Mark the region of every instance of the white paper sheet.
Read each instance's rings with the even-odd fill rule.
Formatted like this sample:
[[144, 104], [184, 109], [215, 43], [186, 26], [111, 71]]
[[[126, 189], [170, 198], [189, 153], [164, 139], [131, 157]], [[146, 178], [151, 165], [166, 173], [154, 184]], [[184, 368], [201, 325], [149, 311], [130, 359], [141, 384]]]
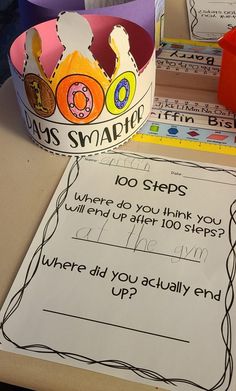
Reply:
[[234, 299], [236, 254], [236, 170], [192, 162], [127, 152], [112, 152], [96, 156], [71, 160], [52, 199], [0, 313], [0, 349], [79, 367], [161, 387], [171, 390], [189, 391], [196, 390], [235, 390], [235, 304]]
[[206, 41], [216, 41], [225, 33], [232, 28], [236, 26], [236, 1], [229, 1], [225, 0], [223, 1], [217, 0], [213, 1], [209, 0], [186, 0], [187, 4], [189, 20], [191, 39], [195, 40]]

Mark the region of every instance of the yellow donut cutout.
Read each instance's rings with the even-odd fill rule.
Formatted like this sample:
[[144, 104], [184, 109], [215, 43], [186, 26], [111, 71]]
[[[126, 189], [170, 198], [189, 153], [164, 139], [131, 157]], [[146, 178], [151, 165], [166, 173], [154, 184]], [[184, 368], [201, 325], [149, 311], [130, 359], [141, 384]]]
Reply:
[[135, 94], [136, 88], [136, 78], [134, 72], [127, 71], [118, 76], [112, 83], [109, 88], [106, 95], [106, 105], [107, 109], [111, 114], [116, 115], [121, 114], [126, 111], [131, 104]]

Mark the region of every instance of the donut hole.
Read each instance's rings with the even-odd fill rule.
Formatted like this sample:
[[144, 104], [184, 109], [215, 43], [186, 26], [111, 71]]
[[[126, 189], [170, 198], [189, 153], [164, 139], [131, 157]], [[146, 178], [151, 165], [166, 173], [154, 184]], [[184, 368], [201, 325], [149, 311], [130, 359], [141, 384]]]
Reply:
[[119, 91], [119, 101], [122, 102], [126, 99], [127, 91], [125, 87], [123, 86], [122, 86]]
[[77, 109], [80, 110], [84, 110], [86, 107], [87, 103], [87, 99], [84, 93], [80, 91], [79, 91], [75, 93], [74, 98], [74, 103]]

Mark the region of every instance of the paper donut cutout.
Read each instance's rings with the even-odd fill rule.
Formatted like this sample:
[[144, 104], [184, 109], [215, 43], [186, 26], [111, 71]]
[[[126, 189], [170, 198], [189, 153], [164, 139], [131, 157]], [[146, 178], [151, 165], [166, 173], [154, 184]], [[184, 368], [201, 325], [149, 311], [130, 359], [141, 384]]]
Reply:
[[136, 86], [136, 78], [133, 72], [128, 72], [123, 73], [116, 78], [112, 83], [109, 88], [107, 92], [106, 100], [106, 104], [108, 111], [112, 114], [117, 115], [121, 114], [128, 109], [131, 104], [135, 94]]
[[36, 114], [45, 118], [49, 117], [54, 113], [56, 105], [55, 98], [53, 92], [50, 87], [49, 84], [40, 77], [32, 73], [28, 73], [24, 79], [24, 84], [27, 97], [30, 104]]
[[64, 118], [73, 123], [82, 124], [90, 123], [97, 118], [100, 114], [103, 108], [104, 104], [104, 94], [103, 90], [101, 86], [96, 80], [91, 77], [83, 75], [78, 74], [76, 75], [70, 75], [61, 80], [57, 87], [56, 92], [56, 99], [58, 107], [60, 111]]

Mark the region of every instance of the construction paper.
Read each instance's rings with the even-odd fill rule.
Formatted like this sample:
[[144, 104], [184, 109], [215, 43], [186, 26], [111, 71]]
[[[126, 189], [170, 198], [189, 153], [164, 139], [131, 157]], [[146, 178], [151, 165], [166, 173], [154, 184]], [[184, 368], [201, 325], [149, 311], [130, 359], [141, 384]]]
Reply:
[[225, 33], [236, 26], [236, 14], [235, 1], [224, 1], [218, 0], [214, 1], [208, 0], [186, 0], [187, 3], [189, 22], [191, 39], [195, 40], [204, 41], [216, 41]]
[[45, 22], [30, 29], [15, 40], [10, 50], [10, 62], [13, 79], [23, 117], [29, 134], [35, 142], [45, 149], [52, 152], [69, 155], [88, 155], [112, 149], [125, 142], [146, 122], [151, 110], [155, 86], [155, 46], [152, 39], [145, 29], [125, 19], [99, 15], [91, 15], [83, 16], [75, 12], [61, 12], [57, 20]]
[[131, 0], [84, 0], [84, 3], [85, 9], [96, 8], [98, 8], [112, 6], [120, 4], [128, 3]]
[[235, 365], [236, 352], [235, 335], [235, 289], [236, 199], [235, 195], [236, 171], [232, 168], [130, 152], [111, 152], [90, 157], [71, 159], [67, 168], [44, 216], [0, 313], [0, 349], [111, 375], [173, 391], [215, 390], [220, 391], [234, 391], [236, 386]]
[[165, 0], [155, 0], [155, 17], [156, 21], [155, 30], [155, 36], [156, 48], [159, 49], [162, 44], [162, 43], [164, 36], [164, 20], [165, 4]]
[[[155, 0], [142, 0], [118, 1], [118, 4], [111, 6], [105, 7], [106, 4], [117, 3], [114, 1], [100, 1], [92, 2], [81, 0], [24, 0], [19, 0], [19, 7], [24, 30], [30, 27], [50, 19], [53, 19], [57, 17], [58, 13], [64, 10], [71, 11], [79, 11], [80, 13], [108, 15], [128, 19], [138, 24], [147, 30], [154, 39], [155, 19]], [[90, 8], [96, 4], [96, 8]]]

